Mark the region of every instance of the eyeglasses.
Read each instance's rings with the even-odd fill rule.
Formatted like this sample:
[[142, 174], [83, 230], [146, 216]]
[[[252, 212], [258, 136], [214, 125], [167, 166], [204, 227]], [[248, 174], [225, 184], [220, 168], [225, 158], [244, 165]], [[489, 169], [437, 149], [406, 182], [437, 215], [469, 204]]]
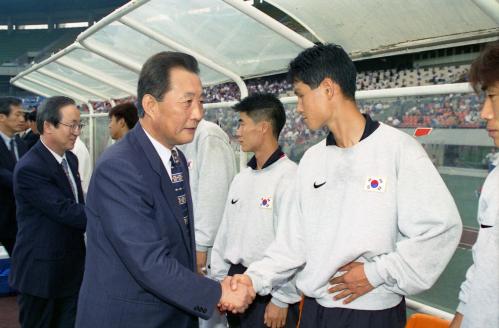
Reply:
[[60, 122], [58, 123], [61, 124], [70, 128], [71, 132], [81, 131], [85, 126], [86, 125], [81, 123], [79, 124], [68, 124]]

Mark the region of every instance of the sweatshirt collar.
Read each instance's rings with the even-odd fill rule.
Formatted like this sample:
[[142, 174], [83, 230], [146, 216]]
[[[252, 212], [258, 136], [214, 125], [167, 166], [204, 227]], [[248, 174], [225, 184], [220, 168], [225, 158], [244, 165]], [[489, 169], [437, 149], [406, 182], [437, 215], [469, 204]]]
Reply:
[[[285, 153], [282, 151], [280, 145], [276, 150], [269, 158], [265, 163], [262, 168], [263, 169], [271, 165], [277, 161], [281, 158], [285, 156]], [[249, 162], [248, 161], [247, 166], [251, 167], [254, 170], [258, 169], [257, 168], [257, 163], [256, 158], [254, 155]]]
[[[372, 120], [368, 114], [362, 114], [366, 120], [364, 131], [359, 141], [359, 142], [370, 136], [379, 126], [380, 124], [378, 121]], [[336, 141], [332, 132], [329, 132], [326, 139], [326, 146], [336, 146]]]

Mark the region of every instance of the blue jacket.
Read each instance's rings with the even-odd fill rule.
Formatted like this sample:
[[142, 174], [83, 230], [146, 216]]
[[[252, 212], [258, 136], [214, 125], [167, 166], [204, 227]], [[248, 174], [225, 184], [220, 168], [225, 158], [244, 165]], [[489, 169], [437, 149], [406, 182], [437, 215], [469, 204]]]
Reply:
[[[13, 190], [13, 173], [16, 163], [3, 139], [0, 136], [0, 210], [0, 240], [3, 238], [15, 238], [17, 229], [15, 214], [16, 211]], [[15, 140], [17, 145], [18, 155], [20, 159], [27, 151], [27, 148], [21, 139], [16, 135]]]
[[[211, 316], [221, 296], [220, 284], [196, 273], [193, 217], [187, 170], [183, 169], [187, 190], [190, 229], [186, 226], [168, 174], [159, 156], [139, 123], [120, 141], [108, 149], [99, 159], [91, 181], [87, 196], [87, 255], [84, 279], [79, 297], [76, 327], [102, 328], [161, 327], [198, 327], [197, 317], [207, 318]], [[187, 168], [185, 158], [181, 154], [183, 165]]]
[[10, 276], [10, 285], [20, 292], [44, 298], [55, 298], [72, 296], [78, 293], [83, 276], [85, 252], [84, 235], [86, 224], [83, 195], [78, 170], [78, 164], [76, 156], [70, 152], [66, 152], [66, 157], [73, 176], [77, 184], [79, 204], [75, 199], [69, 182], [62, 167], [46, 147], [39, 141], [17, 163], [14, 173], [14, 191], [17, 207], [17, 217], [18, 227], [17, 238], [12, 257], [12, 270]]

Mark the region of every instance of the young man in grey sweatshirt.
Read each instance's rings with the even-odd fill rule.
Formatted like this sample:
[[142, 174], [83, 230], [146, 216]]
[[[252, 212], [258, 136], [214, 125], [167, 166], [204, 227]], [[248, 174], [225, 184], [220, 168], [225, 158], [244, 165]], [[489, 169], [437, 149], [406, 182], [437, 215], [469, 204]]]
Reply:
[[298, 99], [297, 109], [310, 129], [316, 130], [327, 126], [330, 132], [326, 139], [312, 147], [305, 153], [299, 165], [293, 200], [287, 208], [286, 219], [279, 226], [276, 239], [268, 249], [263, 259], [250, 265], [246, 273], [232, 278], [233, 288], [240, 282], [251, 286], [260, 294], [268, 294], [272, 287], [283, 282], [300, 269], [296, 277], [297, 286], [305, 296], [300, 328], [325, 327], [404, 327], [406, 322], [404, 296], [421, 292], [431, 287], [449, 262], [458, 244], [462, 227], [459, 214], [450, 193], [421, 145], [409, 135], [361, 114], [355, 102], [356, 71], [352, 61], [340, 46], [330, 44], [315, 46], [304, 51], [290, 63], [289, 73]]
[[[490, 328], [499, 327], [499, 170], [496, 166], [489, 174], [484, 183], [479, 201], [477, 220], [480, 226], [478, 237], [472, 249], [473, 263], [466, 273], [466, 280], [462, 283], [459, 295], [459, 304], [454, 319], [451, 324], [451, 328]], [[487, 121], [486, 128], [496, 147], [499, 147], [499, 42], [495, 42], [488, 45], [473, 63], [470, 70], [471, 83], [477, 92], [481, 89], [486, 93], [483, 107], [480, 114], [482, 119]]]
[[[297, 165], [284, 154], [278, 144], [279, 135], [285, 123], [286, 118], [283, 105], [275, 96], [268, 94], [254, 94], [244, 99], [233, 107], [239, 114], [239, 126], [237, 135], [242, 151], [255, 153], [248, 163], [248, 167], [243, 169], [236, 176], [231, 184], [221, 224], [214, 243], [211, 261], [212, 275], [218, 280], [223, 280], [225, 276], [243, 273], [250, 264], [261, 259], [267, 248], [275, 238], [277, 227], [289, 218], [285, 214], [291, 198], [290, 193], [296, 174]], [[295, 328], [297, 323], [296, 306], [291, 307], [292, 314], [288, 314], [288, 304], [297, 303], [300, 299], [293, 281], [288, 281], [281, 286], [275, 286], [269, 296], [258, 296], [243, 315], [228, 315], [229, 326], [238, 328], [291, 327]]]

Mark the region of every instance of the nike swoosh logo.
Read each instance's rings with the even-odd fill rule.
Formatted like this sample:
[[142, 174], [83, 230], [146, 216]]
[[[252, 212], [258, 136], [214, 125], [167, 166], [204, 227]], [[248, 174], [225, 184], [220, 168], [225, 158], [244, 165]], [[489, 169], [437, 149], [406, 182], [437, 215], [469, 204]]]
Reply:
[[314, 182], [314, 188], [316, 188], [316, 189], [321, 187], [326, 184], [326, 182], [320, 183], [322, 184], [316, 184], [318, 183]]
[[237, 203], [239, 199], [236, 200], [232, 199], [231, 202], [231, 204], [236, 204]]

